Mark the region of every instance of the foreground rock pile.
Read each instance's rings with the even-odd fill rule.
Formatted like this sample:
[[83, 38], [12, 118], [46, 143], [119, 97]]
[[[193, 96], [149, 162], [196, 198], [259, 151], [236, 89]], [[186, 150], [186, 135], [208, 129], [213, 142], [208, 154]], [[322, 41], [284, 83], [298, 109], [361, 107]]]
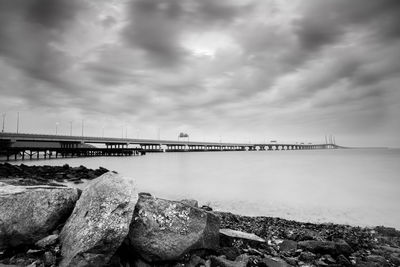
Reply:
[[258, 236], [265, 239], [266, 243], [259, 243], [238, 241], [231, 246], [237, 248], [237, 253], [247, 253], [252, 255], [253, 264], [260, 266], [260, 262], [265, 262], [265, 259], [274, 259], [276, 263], [265, 266], [390, 266], [400, 266], [400, 232], [392, 228], [381, 227], [369, 228], [354, 227], [345, 225], [304, 223], [269, 217], [246, 217], [223, 212], [217, 213], [221, 221], [221, 227], [254, 233]]
[[[392, 228], [379, 227], [373, 228], [361, 228], [342, 225], [302, 223], [275, 218], [238, 216], [230, 213], [216, 212], [205, 206], [199, 208], [196, 200], [171, 201], [154, 197], [147, 193], [138, 193], [132, 179], [108, 172], [89, 182], [83, 191], [73, 188], [47, 185], [23, 185], [8, 178], [0, 180], [0, 266], [42, 266], [120, 266], [124, 267], [141, 266], [209, 266], [234, 267], [257, 266], [269, 267], [296, 266], [400, 266], [400, 232]], [[63, 166], [51, 171], [51, 167], [43, 167], [46, 173], [60, 173], [63, 168], [81, 172], [83, 168], [67, 168]]]
[[94, 169], [89, 169], [83, 166], [75, 167], [71, 167], [67, 164], [60, 166], [28, 166], [23, 164], [19, 165], [14, 165], [7, 163], [0, 164], [0, 182], [7, 182], [8, 184], [21, 185], [26, 185], [30, 186], [35, 185], [55, 185], [60, 186], [60, 183], [69, 181], [75, 184], [83, 183], [83, 180], [91, 180], [109, 171], [103, 167], [93, 170]]

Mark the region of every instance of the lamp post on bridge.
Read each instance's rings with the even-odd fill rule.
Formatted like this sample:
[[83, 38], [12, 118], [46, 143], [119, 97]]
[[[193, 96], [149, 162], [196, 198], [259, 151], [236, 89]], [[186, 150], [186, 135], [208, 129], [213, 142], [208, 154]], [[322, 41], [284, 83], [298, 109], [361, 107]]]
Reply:
[[70, 123], [70, 136], [72, 136], [72, 121], [68, 122]]
[[82, 133], [81, 134], [83, 138], [84, 135], [84, 121], [82, 118]]
[[58, 132], [58, 128], [59, 122], [56, 122], [55, 125], [55, 133], [57, 136]]
[[19, 112], [17, 112], [17, 133], [19, 133]]
[[3, 113], [2, 116], [3, 119], [2, 124], [2, 132], [4, 132], [5, 127], [5, 123], [6, 113]]

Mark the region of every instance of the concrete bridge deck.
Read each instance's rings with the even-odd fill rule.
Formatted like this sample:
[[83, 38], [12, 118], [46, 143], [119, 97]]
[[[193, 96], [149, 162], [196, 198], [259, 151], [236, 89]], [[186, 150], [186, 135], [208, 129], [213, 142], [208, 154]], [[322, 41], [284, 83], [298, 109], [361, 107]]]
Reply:
[[[251, 143], [208, 142], [173, 140], [139, 139], [125, 138], [96, 137], [84, 136], [49, 135], [41, 134], [9, 133], [0, 133], [0, 155], [5, 156], [9, 161], [10, 157], [25, 159], [25, 157], [33, 158], [37, 158], [41, 155], [45, 158], [50, 157], [55, 153], [55, 157], [78, 156], [104, 156], [119, 155], [123, 156], [132, 155], [142, 155], [148, 152], [181, 152], [186, 151], [190, 152], [201, 151], [244, 151], [267, 150], [289, 150], [322, 149], [333, 149], [341, 147], [334, 144], [272, 143]], [[101, 144], [103, 147], [92, 146]]]

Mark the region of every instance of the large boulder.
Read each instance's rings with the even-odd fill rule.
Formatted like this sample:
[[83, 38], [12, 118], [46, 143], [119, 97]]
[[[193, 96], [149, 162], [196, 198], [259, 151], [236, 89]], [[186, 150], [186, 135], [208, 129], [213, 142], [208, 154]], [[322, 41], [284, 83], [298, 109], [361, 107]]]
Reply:
[[161, 199], [146, 195], [141, 195], [136, 206], [134, 218], [130, 228], [129, 237], [130, 244], [135, 252], [139, 253], [143, 259], [149, 262], [166, 261], [176, 260], [180, 258], [187, 252], [198, 249], [207, 249], [214, 250], [218, 248], [219, 244], [219, 218], [213, 214], [186, 204], [179, 202]]
[[63, 258], [59, 266], [105, 266], [129, 233], [129, 226], [132, 220], [136, 202], [138, 198], [133, 179], [121, 176], [111, 172], [109, 172], [94, 180], [90, 181], [84, 190], [72, 214], [63, 228], [60, 234]]
[[77, 200], [78, 200], [80, 193], [78, 189], [62, 187], [46, 186], [16, 186], [3, 183], [0, 183], [0, 250], [7, 247], [13, 247], [32, 244], [46, 236], [60, 224], [65, 222], [72, 211]]

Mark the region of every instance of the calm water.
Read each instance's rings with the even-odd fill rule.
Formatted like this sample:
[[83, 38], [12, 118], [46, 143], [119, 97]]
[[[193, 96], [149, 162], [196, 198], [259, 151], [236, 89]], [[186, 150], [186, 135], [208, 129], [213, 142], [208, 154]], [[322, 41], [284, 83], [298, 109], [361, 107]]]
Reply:
[[149, 192], [156, 196], [171, 199], [195, 198], [202, 204], [207, 204], [217, 209], [247, 215], [264, 215], [304, 221], [345, 223], [355, 225], [371, 226], [376, 225], [394, 226], [400, 230], [400, 149], [395, 149], [354, 150], [282, 151], [176, 153], [168, 153], [148, 154], [142, 157], [80, 158], [55, 160], [27, 161], [23, 163], [30, 165], [60, 165], [67, 163], [73, 166], [84, 165], [91, 168], [104, 167], [135, 178], [139, 191]]

